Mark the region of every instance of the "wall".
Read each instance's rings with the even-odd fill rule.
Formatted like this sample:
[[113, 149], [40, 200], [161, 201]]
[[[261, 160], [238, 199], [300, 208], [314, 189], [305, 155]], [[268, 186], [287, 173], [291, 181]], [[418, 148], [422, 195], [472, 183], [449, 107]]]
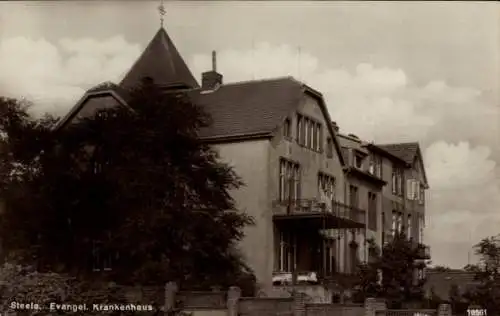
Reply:
[[[345, 184], [346, 198], [347, 203], [349, 203], [349, 199], [348, 194], [350, 185], [355, 185], [358, 189], [359, 203], [358, 207], [366, 212], [365, 220], [367, 224], [364, 229], [355, 233], [355, 240], [359, 243], [358, 252], [358, 256], [360, 260], [366, 260], [368, 257], [368, 249], [365, 240], [373, 238], [378, 245], [381, 245], [382, 229], [381, 213], [382, 207], [382, 187], [371, 181], [367, 181], [366, 179], [351, 175], [346, 178]], [[366, 156], [361, 167], [362, 171], [368, 171], [369, 168], [370, 154], [363, 146], [363, 142], [355, 137], [340, 134], [339, 139], [342, 147], [346, 149], [347, 162], [350, 167], [354, 167], [354, 150], [365, 153]], [[369, 191], [378, 194], [376, 211], [377, 229], [373, 230], [368, 229], [368, 223], [369, 215], [368, 211], [369, 206], [368, 195]], [[347, 238], [342, 238], [342, 252], [346, 252], [348, 248], [348, 244], [352, 240], [352, 236]], [[345, 256], [345, 262], [348, 267], [352, 267], [354, 265], [349, 262], [348, 256]]]
[[[291, 112], [288, 117], [291, 121], [291, 127], [292, 135], [291, 139], [286, 139], [283, 135], [282, 129], [278, 130], [271, 143], [272, 148], [270, 158], [270, 172], [269, 176], [270, 190], [270, 196], [272, 200], [277, 200], [279, 196], [279, 161], [280, 157], [287, 158], [300, 164], [301, 170], [301, 198], [305, 199], [318, 198], [318, 172], [323, 172], [335, 177], [337, 183], [336, 190], [336, 197], [342, 201], [344, 196], [344, 189], [342, 183], [344, 183], [344, 176], [338, 155], [334, 150], [333, 158], [327, 158], [326, 151], [326, 137], [331, 136], [326, 126], [332, 123], [327, 122], [317, 100], [308, 96], [304, 96], [304, 99], [296, 111]], [[323, 134], [323, 152], [319, 153], [303, 147], [296, 142], [297, 134], [297, 112], [317, 120], [322, 124]]]
[[245, 236], [240, 245], [241, 250], [245, 256], [248, 263], [254, 270], [260, 286], [264, 289], [270, 288], [271, 284], [273, 268], [273, 239], [271, 203], [269, 196], [270, 189], [268, 186], [269, 164], [269, 150], [270, 146], [268, 140], [258, 140], [256, 141], [248, 141], [235, 143], [219, 144], [215, 146], [221, 156], [221, 160], [234, 167], [235, 172], [240, 176], [245, 184], [242, 188], [232, 191], [231, 194], [235, 200], [238, 208], [253, 217], [255, 221], [255, 225], [245, 228]]
[[[303, 100], [297, 109], [290, 112], [288, 116], [291, 128], [291, 138], [284, 138], [282, 128], [276, 131], [275, 136], [271, 142], [271, 147], [269, 164], [270, 166], [269, 181], [270, 197], [271, 201], [277, 201], [279, 198], [279, 166], [280, 158], [285, 158], [300, 164], [301, 172], [301, 199], [319, 199], [318, 180], [318, 173], [321, 172], [334, 177], [336, 181], [335, 194], [337, 200], [343, 202], [345, 194], [344, 189], [344, 175], [338, 154], [334, 148], [332, 157], [328, 159], [326, 151], [326, 143], [327, 137], [332, 137], [327, 126], [332, 123], [327, 121], [321, 107], [315, 98], [305, 95]], [[297, 113], [310, 117], [321, 123], [323, 132], [322, 146], [323, 152], [317, 152], [302, 146], [297, 143]], [[273, 237], [278, 238], [278, 230]], [[340, 254], [336, 252], [335, 256], [338, 257]], [[335, 260], [338, 262], [343, 260]]]

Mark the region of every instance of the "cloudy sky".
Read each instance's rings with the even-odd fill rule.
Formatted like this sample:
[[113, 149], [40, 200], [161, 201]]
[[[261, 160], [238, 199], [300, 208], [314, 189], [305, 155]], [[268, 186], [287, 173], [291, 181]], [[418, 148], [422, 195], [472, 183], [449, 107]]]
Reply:
[[[486, 236], [500, 233], [500, 104], [499, 99], [500, 75], [500, 5], [493, 2], [410, 3], [384, 2], [167, 2], [166, 29], [196, 76], [210, 67], [210, 51], [218, 51], [218, 70], [223, 73], [226, 82], [292, 75], [321, 91], [325, 96], [331, 114], [342, 130], [376, 142], [419, 141], [423, 149], [430, 186], [426, 238], [432, 247], [433, 263], [459, 267], [466, 264], [470, 245]], [[36, 102], [36, 112], [65, 113], [87, 88], [104, 81], [119, 81], [159, 27], [158, 2], [134, 1], [38, 2], [0, 2], [0, 95], [27, 97]]]

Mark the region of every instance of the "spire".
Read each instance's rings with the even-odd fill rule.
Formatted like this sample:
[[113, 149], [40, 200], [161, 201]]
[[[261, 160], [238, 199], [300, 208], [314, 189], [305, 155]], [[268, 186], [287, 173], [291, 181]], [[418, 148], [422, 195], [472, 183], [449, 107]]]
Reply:
[[160, 6], [158, 8], [160, 16], [160, 27], [163, 28], [164, 22], [164, 17], [166, 13], [165, 7], [164, 5], [164, 1], [162, 0], [160, 2]]
[[128, 72], [121, 82], [120, 87], [127, 89], [133, 88], [143, 79], [147, 77], [153, 79], [156, 84], [166, 87], [191, 88], [198, 88], [199, 85], [172, 41], [163, 27], [161, 27], [145, 49], [141, 55]]

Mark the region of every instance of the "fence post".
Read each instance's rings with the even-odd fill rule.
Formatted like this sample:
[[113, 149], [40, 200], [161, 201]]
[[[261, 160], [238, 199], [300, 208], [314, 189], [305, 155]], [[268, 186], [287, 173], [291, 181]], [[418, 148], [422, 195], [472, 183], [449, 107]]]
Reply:
[[438, 308], [437, 315], [438, 316], [452, 316], [451, 304], [440, 304]]
[[377, 311], [386, 311], [386, 304], [384, 301], [380, 301], [374, 298], [366, 298], [364, 306], [365, 308], [365, 316], [375, 316], [377, 313]]
[[178, 290], [177, 284], [174, 282], [167, 282], [165, 286], [165, 304], [164, 309], [165, 315], [168, 315], [169, 311], [176, 307], [175, 306], [176, 294]]
[[229, 288], [227, 295], [226, 308], [227, 306], [227, 316], [238, 316], [239, 309], [238, 304], [238, 302], [241, 296], [241, 290], [238, 286], [233, 286]]

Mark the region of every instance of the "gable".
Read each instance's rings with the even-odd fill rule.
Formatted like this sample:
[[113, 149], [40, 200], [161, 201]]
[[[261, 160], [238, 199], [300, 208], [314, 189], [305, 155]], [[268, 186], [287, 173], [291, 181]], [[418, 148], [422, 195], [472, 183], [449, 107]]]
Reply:
[[427, 178], [423, 159], [420, 148], [418, 148], [414, 160], [413, 166], [418, 173], [420, 177], [420, 180], [425, 184], [426, 188], [429, 188], [429, 186]]
[[[290, 113], [293, 115], [292, 126], [293, 133], [296, 133], [297, 115], [298, 114], [308, 117], [321, 123], [323, 130], [323, 141], [326, 142], [328, 136], [332, 138], [334, 149], [334, 155], [341, 165], [341, 166], [345, 166], [345, 162], [340, 143], [336, 132], [332, 126], [332, 121], [323, 98], [321, 94], [309, 87], [304, 85], [304, 88], [302, 94], [302, 102], [300, 102], [298, 106], [294, 107]], [[296, 139], [297, 135], [293, 134], [292, 137]], [[282, 118], [282, 125], [284, 122], [285, 117]], [[327, 148], [324, 143], [323, 148]]]
[[79, 120], [86, 117], [90, 117], [96, 113], [96, 111], [114, 107], [127, 104], [122, 98], [112, 91], [103, 91], [101, 92], [90, 92], [86, 93], [74, 107], [69, 111], [67, 115], [60, 120], [56, 126], [55, 129], [61, 128], [69, 123], [75, 123]]

